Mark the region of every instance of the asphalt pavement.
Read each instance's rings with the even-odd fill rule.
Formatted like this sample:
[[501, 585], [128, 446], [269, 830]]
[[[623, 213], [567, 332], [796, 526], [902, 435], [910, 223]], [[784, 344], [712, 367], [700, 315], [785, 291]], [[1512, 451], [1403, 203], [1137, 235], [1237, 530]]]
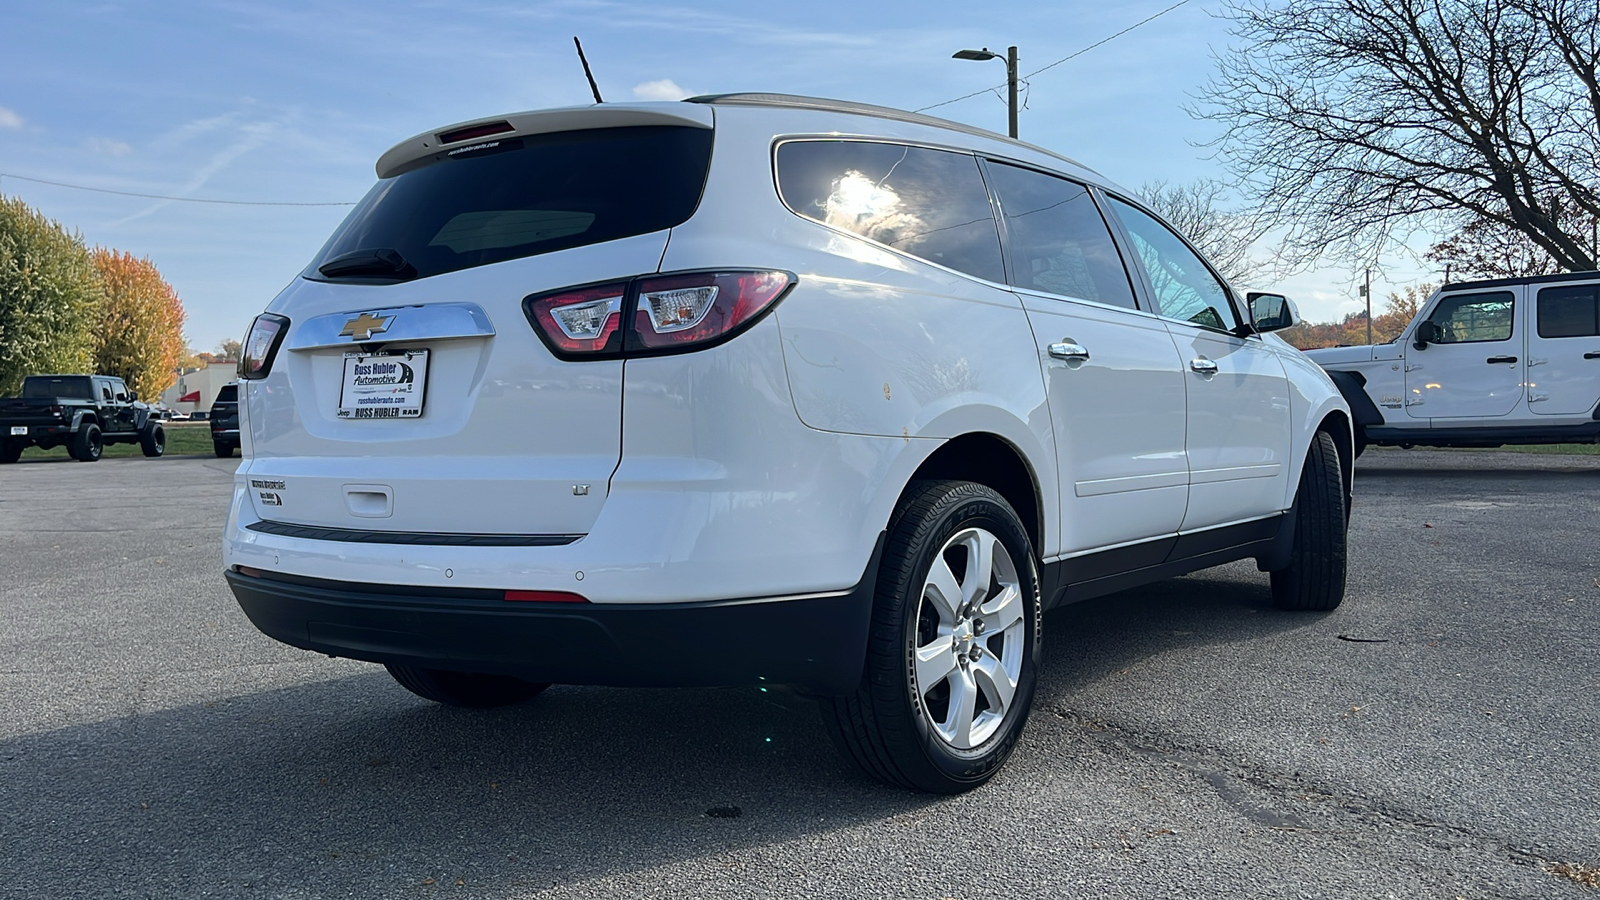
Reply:
[[1372, 449], [1359, 461], [1347, 601], [1333, 614], [1289, 614], [1271, 608], [1267, 577], [1240, 563], [1060, 610], [1047, 616], [1043, 678], [1029, 726], [1012, 760], [992, 784], [956, 799], [914, 795], [866, 781], [833, 750], [805, 697], [753, 689], [641, 690], [557, 686], [524, 706], [480, 712], [440, 708], [403, 691], [378, 666], [323, 657], [274, 643], [249, 625], [221, 579], [219, 535], [237, 459], [191, 458], [27, 461], [0, 470], [0, 898], [414, 898], [603, 897], [1592, 898], [1600, 895], [1549, 868], [1600, 866], [1600, 556], [1600, 457]]

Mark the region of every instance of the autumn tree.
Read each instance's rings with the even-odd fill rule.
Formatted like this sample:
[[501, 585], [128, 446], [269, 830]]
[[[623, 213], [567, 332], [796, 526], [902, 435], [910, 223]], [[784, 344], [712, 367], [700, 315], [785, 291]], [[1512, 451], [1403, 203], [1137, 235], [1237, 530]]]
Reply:
[[98, 276], [81, 238], [14, 198], [0, 197], [0, 396], [16, 394], [25, 375], [49, 372], [83, 372], [91, 363], [93, 316], [102, 292]]
[[218, 343], [218, 359], [238, 361], [242, 350], [242, 343], [238, 340], [230, 339], [226, 339]]
[[[1367, 341], [1367, 317], [1364, 309], [1348, 313], [1341, 321], [1326, 323], [1303, 323], [1277, 333], [1292, 345], [1302, 350], [1338, 346], [1366, 345]], [[1438, 287], [1432, 284], [1409, 285], [1388, 295], [1383, 312], [1374, 316], [1372, 322], [1372, 340], [1376, 343], [1387, 343], [1395, 340], [1415, 317], [1421, 306]]]
[[182, 334], [184, 311], [178, 295], [148, 259], [138, 259], [127, 253], [97, 247], [91, 257], [104, 285], [104, 297], [99, 307], [94, 346], [95, 372], [120, 377], [143, 398], [154, 398], [175, 381], [174, 369], [188, 352]]
[[1326, 257], [1370, 260], [1388, 245], [1420, 229], [1442, 236], [1478, 222], [1520, 233], [1563, 269], [1595, 269], [1596, 255], [1590, 230], [1571, 225], [1600, 215], [1600, 5], [1591, 0], [1229, 0], [1238, 45], [1219, 61], [1219, 70], [1201, 96], [1202, 114], [1226, 127], [1217, 145], [1268, 223], [1286, 234], [1281, 252], [1305, 264]]
[[1223, 277], [1236, 285], [1248, 284], [1261, 274], [1263, 268], [1249, 253], [1250, 247], [1263, 234], [1252, 218], [1229, 207], [1225, 185], [1212, 179], [1197, 179], [1185, 184], [1171, 184], [1165, 181], [1148, 182], [1141, 186], [1140, 193], [1147, 203], [1195, 245], [1218, 270]]

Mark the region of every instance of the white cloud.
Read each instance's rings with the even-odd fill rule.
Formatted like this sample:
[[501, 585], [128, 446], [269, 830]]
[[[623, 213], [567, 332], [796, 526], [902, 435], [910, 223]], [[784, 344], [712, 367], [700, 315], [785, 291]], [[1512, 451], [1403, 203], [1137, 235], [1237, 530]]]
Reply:
[[86, 147], [94, 153], [112, 156], [124, 156], [133, 150], [129, 144], [107, 138], [95, 137], [86, 140]]
[[0, 107], [0, 128], [12, 128], [19, 129], [23, 127], [24, 121], [20, 115], [11, 109], [4, 107]]
[[632, 90], [635, 97], [641, 100], [654, 101], [676, 101], [691, 96], [691, 92], [686, 90], [668, 78], [646, 82], [636, 85]]

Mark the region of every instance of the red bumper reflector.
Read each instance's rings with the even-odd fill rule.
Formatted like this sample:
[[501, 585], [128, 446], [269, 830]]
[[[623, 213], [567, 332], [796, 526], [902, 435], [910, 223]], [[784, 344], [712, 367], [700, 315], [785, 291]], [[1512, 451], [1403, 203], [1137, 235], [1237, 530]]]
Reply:
[[574, 593], [558, 591], [529, 591], [507, 590], [503, 598], [508, 601], [541, 602], [584, 603], [590, 602], [584, 597]]

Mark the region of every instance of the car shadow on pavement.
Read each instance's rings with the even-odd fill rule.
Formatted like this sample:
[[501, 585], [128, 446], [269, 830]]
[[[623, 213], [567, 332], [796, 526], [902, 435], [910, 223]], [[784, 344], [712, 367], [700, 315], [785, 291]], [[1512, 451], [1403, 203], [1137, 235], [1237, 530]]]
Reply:
[[[860, 776], [829, 744], [809, 701], [791, 694], [750, 689], [632, 690], [559, 686], [521, 706], [486, 711], [443, 708], [411, 697], [375, 667], [364, 673], [0, 740], [0, 839], [12, 864], [6, 882], [22, 896], [57, 896], [65, 884], [78, 896], [319, 895], [392, 896], [419, 886], [469, 887], [495, 894], [570, 890], [584, 881], [870, 823], [883, 828], [948, 800], [883, 787]], [[1046, 619], [1048, 660], [1036, 710], [1055, 704], [1075, 687], [1178, 644], [1230, 642], [1305, 624], [1307, 617], [1271, 612], [1265, 584], [1213, 577], [1177, 579], [1054, 612]], [[1026, 791], [1003, 774], [987, 791]]]

